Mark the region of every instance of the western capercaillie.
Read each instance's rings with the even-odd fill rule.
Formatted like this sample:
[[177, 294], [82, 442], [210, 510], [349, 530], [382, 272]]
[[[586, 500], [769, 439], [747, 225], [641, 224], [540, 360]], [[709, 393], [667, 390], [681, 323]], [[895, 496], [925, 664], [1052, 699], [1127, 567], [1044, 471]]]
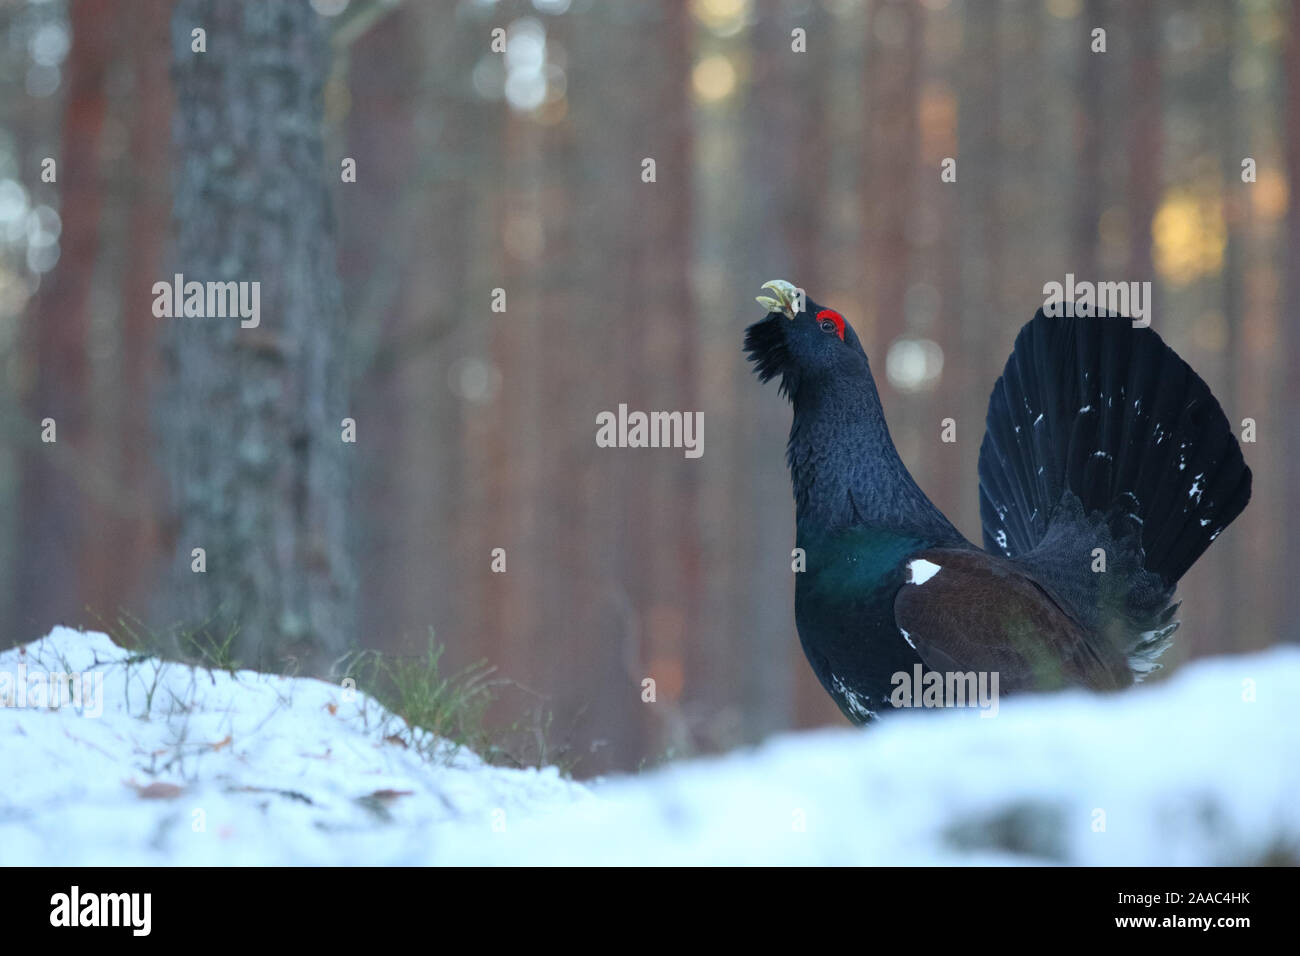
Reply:
[[1173, 596], [1178, 580], [1250, 500], [1251, 475], [1227, 419], [1206, 384], [1154, 331], [1117, 316], [1036, 315], [1021, 330], [990, 399], [979, 465], [983, 549], [964, 538], [916, 484], [891, 440], [866, 355], [853, 329], [839, 313], [817, 305], [786, 281], [767, 282], [775, 297], [758, 298], [770, 313], [746, 331], [745, 350], [762, 382], [777, 377], [794, 410], [787, 455], [796, 503], [796, 545], [804, 551], [805, 569], [796, 575], [796, 623], [802, 646], [820, 682], [850, 720], [861, 723], [899, 704], [896, 675], [915, 672], [997, 673], [1001, 693], [1078, 686], [1104, 690], [1126, 686], [1153, 670], [1177, 625]]

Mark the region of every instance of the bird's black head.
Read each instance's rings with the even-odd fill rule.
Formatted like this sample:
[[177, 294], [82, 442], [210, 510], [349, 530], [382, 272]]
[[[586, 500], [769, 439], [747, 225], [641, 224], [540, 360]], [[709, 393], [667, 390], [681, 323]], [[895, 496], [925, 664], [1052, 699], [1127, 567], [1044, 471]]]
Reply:
[[768, 316], [747, 328], [744, 349], [763, 383], [781, 374], [781, 392], [793, 401], [801, 388], [830, 378], [861, 374], [868, 369], [866, 355], [854, 330], [838, 312], [825, 308], [806, 298], [801, 290], [784, 280], [774, 280], [764, 284], [763, 288], [773, 290], [775, 297], [759, 296], [758, 301], [770, 310]]

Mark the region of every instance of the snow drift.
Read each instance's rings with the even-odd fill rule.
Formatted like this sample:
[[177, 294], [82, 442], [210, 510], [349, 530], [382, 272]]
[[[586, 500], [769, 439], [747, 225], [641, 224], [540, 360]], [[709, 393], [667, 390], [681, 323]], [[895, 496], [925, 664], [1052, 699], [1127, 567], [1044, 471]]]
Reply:
[[[754, 749], [583, 786], [555, 772], [493, 768], [463, 749], [428, 761], [395, 740], [397, 719], [364, 694], [316, 680], [206, 670], [134, 657], [101, 634], [59, 628], [41, 641], [0, 654], [0, 718], [0, 864], [649, 864], [684, 863], [893, 864], [904, 863], [1236, 864], [1300, 860], [1300, 648], [1200, 662], [1162, 683], [1103, 698], [1080, 692], [1004, 702], [994, 720], [969, 712], [913, 712], [866, 730], [841, 729], [782, 736]], [[90, 694], [74, 704], [50, 699], [48, 677], [60, 674], [91, 675]]]

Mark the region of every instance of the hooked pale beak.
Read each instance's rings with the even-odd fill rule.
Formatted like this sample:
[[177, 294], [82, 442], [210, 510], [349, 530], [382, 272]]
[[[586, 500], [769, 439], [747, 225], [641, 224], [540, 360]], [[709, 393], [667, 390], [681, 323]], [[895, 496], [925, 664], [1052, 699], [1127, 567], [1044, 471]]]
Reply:
[[797, 312], [803, 311], [803, 293], [791, 283], [785, 280], [772, 280], [763, 284], [762, 288], [772, 290], [775, 294], [776, 298], [761, 296], [756, 297], [756, 301], [770, 312], [778, 312], [784, 314], [788, 319], [793, 320]]

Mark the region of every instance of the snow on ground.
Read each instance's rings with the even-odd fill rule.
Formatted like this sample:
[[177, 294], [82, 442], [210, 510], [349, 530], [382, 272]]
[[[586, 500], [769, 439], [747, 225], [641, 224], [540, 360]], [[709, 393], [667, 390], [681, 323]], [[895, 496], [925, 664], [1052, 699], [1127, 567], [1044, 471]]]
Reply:
[[492, 836], [493, 814], [504, 812], [507, 821], [585, 799], [585, 788], [562, 779], [556, 771], [518, 771], [489, 767], [467, 750], [432, 762], [390, 740], [401, 724], [367, 695], [318, 680], [285, 678], [244, 671], [232, 675], [151, 660], [126, 666], [129, 654], [101, 634], [58, 628], [44, 640], [0, 654], [0, 674], [35, 671], [103, 673], [102, 716], [88, 716], [72, 708], [0, 708], [0, 863], [61, 864], [413, 864], [436, 861], [445, 830], [470, 827]]
[[[905, 714], [866, 731], [845, 728], [778, 737], [757, 748], [583, 786], [554, 772], [490, 768], [466, 750], [429, 760], [389, 739], [398, 725], [373, 699], [325, 682], [136, 661], [101, 634], [59, 628], [42, 640], [0, 655], [0, 759], [0, 864], [442, 864], [663, 863], [916, 864], [942, 863], [1227, 864], [1300, 859], [1300, 648], [1199, 662], [1165, 682], [1106, 697], [1075, 693], [1003, 702], [994, 718], [952, 711]], [[52, 707], [35, 694], [18, 702], [16, 683], [51, 672], [102, 674], [102, 691], [73, 706]]]

